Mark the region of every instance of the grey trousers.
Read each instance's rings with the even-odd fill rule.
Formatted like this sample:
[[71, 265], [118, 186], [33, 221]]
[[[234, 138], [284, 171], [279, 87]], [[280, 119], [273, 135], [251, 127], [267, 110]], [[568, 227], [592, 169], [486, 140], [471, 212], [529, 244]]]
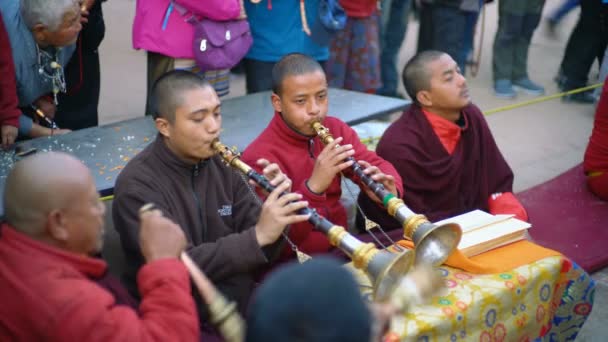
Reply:
[[494, 80], [505, 79], [514, 81], [519, 79], [528, 77], [527, 68], [528, 53], [531, 40], [533, 34], [540, 21], [541, 15], [545, 0], [499, 0], [499, 22], [493, 48], [493, 66]]
[[147, 52], [147, 89], [146, 104], [145, 115], [153, 115], [154, 109], [152, 103], [152, 89], [157, 79], [161, 77], [165, 73], [170, 71], [174, 69], [175, 60], [174, 58], [157, 53], [153, 52]]

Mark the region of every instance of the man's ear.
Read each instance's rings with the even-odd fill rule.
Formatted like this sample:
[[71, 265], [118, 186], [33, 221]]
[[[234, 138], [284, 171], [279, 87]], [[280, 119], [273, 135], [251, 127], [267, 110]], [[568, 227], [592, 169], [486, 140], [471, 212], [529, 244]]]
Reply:
[[433, 105], [432, 96], [429, 91], [425, 90], [421, 90], [416, 94], [416, 98], [417, 100], [422, 106], [429, 107]]
[[53, 210], [48, 214], [47, 219], [46, 229], [50, 237], [55, 240], [63, 242], [67, 241], [69, 237], [69, 233], [65, 226], [65, 219], [61, 211], [57, 210]]
[[47, 28], [43, 25], [39, 23], [37, 25], [36, 23], [32, 30], [32, 33], [36, 42], [40, 45], [46, 46], [48, 44], [47, 40], [48, 32]]
[[282, 112], [282, 108], [281, 99], [279, 95], [273, 92], [272, 91], [271, 98], [271, 102], [273, 107], [276, 112]]
[[167, 119], [160, 117], [159, 117], [155, 119], [155, 125], [157, 129], [161, 135], [167, 138], [170, 138], [170, 128], [169, 130], [170, 125], [169, 121]]

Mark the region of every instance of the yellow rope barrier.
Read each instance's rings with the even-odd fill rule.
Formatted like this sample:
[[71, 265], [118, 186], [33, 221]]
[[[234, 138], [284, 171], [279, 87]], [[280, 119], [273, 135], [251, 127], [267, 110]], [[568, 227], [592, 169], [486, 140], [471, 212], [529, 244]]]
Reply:
[[[583, 92], [591, 90], [597, 88], [601, 87], [604, 83], [598, 83], [596, 84], [587, 86], [551, 95], [545, 96], [527, 101], [522, 102], [506, 106], [496, 108], [483, 112], [484, 115], [487, 116], [500, 112], [514, 109], [534, 104], [551, 100], [565, 96]], [[369, 137], [360, 140], [364, 144], [368, 144], [380, 139], [382, 137]]]
[[[487, 116], [500, 112], [514, 109], [538, 103], [546, 101], [551, 100], [565, 96], [583, 92], [597, 88], [603, 85], [603, 83], [596, 83], [598, 84], [591, 85], [584, 87], [551, 95], [546, 96], [518, 103], [489, 110], [484, 112], [484, 115]], [[370, 137], [359, 140], [364, 144], [369, 144], [380, 139], [382, 137], [379, 136], [375, 137]], [[101, 201], [106, 201], [113, 200], [114, 196], [110, 195], [108, 196], [100, 197]]]
[[483, 112], [487, 116], [499, 112], [505, 111], [530, 105], [546, 101], [551, 100], [565, 96], [583, 92], [597, 88], [598, 88], [604, 84], [602, 83], [592, 85], [559, 93], [538, 98], [527, 101], [522, 102], [511, 105], [500, 107], [490, 110]]
[[360, 139], [360, 141], [364, 144], [368, 144], [374, 142], [376, 140], [378, 140], [382, 137], [378, 136], [376, 137], [371, 137]]

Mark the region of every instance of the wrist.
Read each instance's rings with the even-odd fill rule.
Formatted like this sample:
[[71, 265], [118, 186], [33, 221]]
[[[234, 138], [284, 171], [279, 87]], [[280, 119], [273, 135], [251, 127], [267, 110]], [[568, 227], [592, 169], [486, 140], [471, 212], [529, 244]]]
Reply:
[[398, 190], [396, 186], [392, 185], [394, 186], [388, 187], [387, 187], [391, 193], [397, 197], [401, 196], [400, 195]]
[[313, 184], [311, 184], [310, 179], [309, 179], [305, 181], [305, 185], [308, 191], [315, 195], [320, 196], [321, 196], [324, 194], [324, 190], [318, 189], [320, 188]]
[[272, 243], [267, 237], [261, 230], [257, 224], [254, 228], [255, 233], [255, 237], [257, 242], [260, 247], [264, 247]]
[[51, 129], [47, 128], [35, 123], [33, 123], [29, 136], [33, 138], [52, 135], [51, 134]]
[[177, 257], [178, 256], [165, 253], [157, 253], [159, 254], [155, 254], [149, 255], [144, 257], [146, 261], [146, 263], [151, 263], [159, 260], [166, 259], [177, 259]]

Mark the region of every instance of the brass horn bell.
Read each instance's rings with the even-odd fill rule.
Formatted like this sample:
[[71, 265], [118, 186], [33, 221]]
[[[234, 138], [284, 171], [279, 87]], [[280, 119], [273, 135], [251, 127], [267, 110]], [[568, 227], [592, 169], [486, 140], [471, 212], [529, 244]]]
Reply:
[[404, 231], [404, 237], [413, 241], [415, 246], [416, 264], [425, 263], [438, 266], [444, 263], [452, 252], [457, 248], [462, 236], [462, 229], [457, 223], [448, 223], [438, 226], [432, 223], [423, 215], [414, 213], [404, 204], [403, 200], [393, 196], [387, 203], [387, 210], [389, 214], [402, 223]]

